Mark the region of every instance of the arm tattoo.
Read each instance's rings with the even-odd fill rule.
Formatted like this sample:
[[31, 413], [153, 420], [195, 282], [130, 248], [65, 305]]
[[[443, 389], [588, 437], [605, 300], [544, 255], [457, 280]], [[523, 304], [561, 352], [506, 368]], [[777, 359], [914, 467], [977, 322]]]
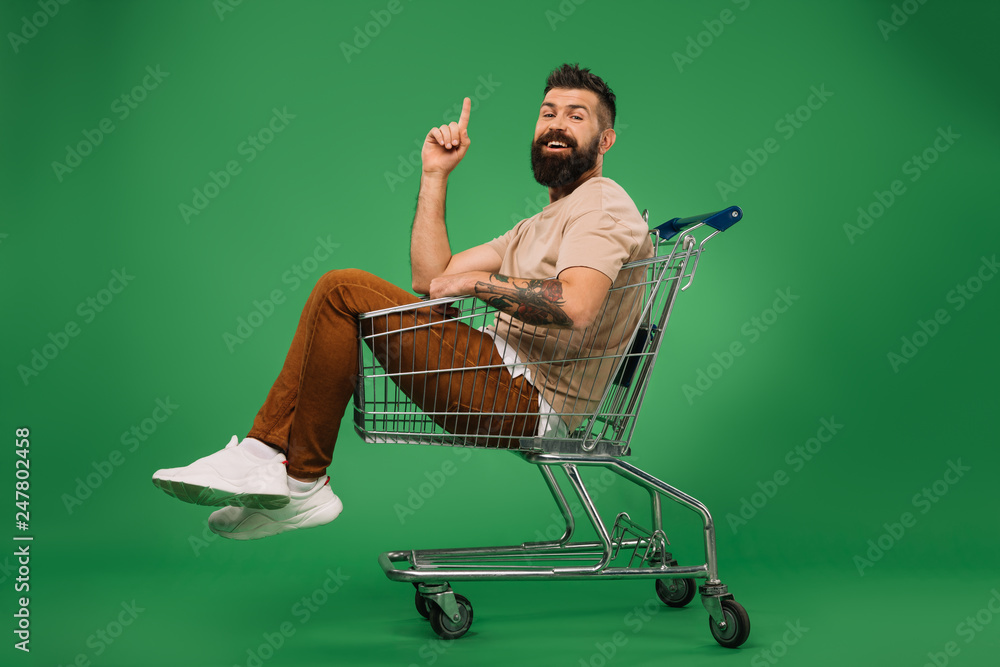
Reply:
[[492, 273], [488, 282], [478, 281], [475, 287], [475, 295], [493, 307], [532, 325], [556, 328], [572, 328], [573, 322], [562, 309], [565, 302], [562, 293], [562, 283], [556, 279], [525, 279], [511, 278], [498, 273]]

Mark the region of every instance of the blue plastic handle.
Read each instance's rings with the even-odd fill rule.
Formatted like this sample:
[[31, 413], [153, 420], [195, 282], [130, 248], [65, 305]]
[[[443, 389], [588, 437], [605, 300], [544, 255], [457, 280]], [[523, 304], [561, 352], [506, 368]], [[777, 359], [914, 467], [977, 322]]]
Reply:
[[656, 227], [661, 239], [668, 239], [687, 228], [699, 223], [704, 223], [719, 231], [724, 231], [740, 220], [744, 214], [739, 206], [732, 206], [722, 210], [685, 218], [675, 218]]

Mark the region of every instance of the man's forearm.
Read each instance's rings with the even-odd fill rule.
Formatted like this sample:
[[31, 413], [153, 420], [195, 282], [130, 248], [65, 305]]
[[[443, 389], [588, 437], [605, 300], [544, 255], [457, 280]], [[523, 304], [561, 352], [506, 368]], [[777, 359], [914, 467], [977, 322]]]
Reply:
[[473, 294], [493, 307], [510, 315], [528, 324], [552, 328], [572, 328], [575, 324], [564, 309], [565, 301], [563, 297], [562, 282], [557, 279], [527, 279], [513, 278], [497, 273], [491, 273], [486, 280], [476, 280], [473, 289]]
[[456, 296], [475, 296], [495, 308], [528, 324], [550, 328], [565, 328], [583, 331], [593, 325], [612, 285], [611, 278], [597, 270], [586, 267], [571, 267], [560, 272], [559, 278], [539, 279], [510, 277], [494, 271], [469, 271], [440, 275], [432, 281], [430, 294], [432, 298]]
[[447, 187], [447, 176], [430, 176], [423, 174], [421, 180], [414, 219], [411, 231], [411, 244], [410, 253], [412, 288], [419, 293], [428, 293], [430, 281], [435, 277], [443, 273], [452, 257], [445, 220], [445, 207]]

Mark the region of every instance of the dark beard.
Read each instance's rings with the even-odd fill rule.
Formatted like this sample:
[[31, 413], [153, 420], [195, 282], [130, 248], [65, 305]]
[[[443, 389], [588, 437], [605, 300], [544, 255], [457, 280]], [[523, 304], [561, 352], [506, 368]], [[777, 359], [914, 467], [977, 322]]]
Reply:
[[[575, 182], [587, 171], [594, 167], [599, 153], [600, 134], [596, 136], [590, 145], [582, 148], [562, 135], [549, 134], [544, 136], [538, 141], [533, 141], [531, 147], [531, 161], [535, 180], [543, 186], [555, 188], [562, 187]], [[543, 145], [553, 140], [564, 141], [569, 147], [569, 155], [544, 155], [542, 151]]]

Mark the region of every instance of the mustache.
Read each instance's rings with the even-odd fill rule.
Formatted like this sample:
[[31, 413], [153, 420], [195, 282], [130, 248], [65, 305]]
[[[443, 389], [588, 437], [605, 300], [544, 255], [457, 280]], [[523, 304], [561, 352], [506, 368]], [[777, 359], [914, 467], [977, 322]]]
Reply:
[[543, 146], [552, 141], [559, 141], [567, 145], [568, 147], [573, 148], [577, 147], [577, 143], [563, 133], [557, 132], [549, 132], [538, 139], [538, 145]]

